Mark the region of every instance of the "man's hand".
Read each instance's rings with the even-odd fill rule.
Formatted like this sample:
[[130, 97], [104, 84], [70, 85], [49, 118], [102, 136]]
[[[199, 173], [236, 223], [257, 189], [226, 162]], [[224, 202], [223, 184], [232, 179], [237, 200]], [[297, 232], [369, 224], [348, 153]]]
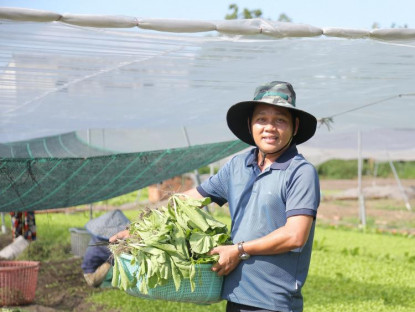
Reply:
[[111, 237], [110, 236], [109, 242], [112, 243], [117, 241], [118, 240], [122, 240], [128, 237], [129, 237], [129, 230], [125, 230], [121, 231]]
[[209, 253], [211, 255], [218, 254], [219, 258], [218, 262], [212, 266], [212, 271], [216, 272], [220, 276], [227, 275], [236, 268], [240, 261], [239, 257], [239, 253], [237, 245], [229, 245], [225, 246], [219, 246], [212, 249]]

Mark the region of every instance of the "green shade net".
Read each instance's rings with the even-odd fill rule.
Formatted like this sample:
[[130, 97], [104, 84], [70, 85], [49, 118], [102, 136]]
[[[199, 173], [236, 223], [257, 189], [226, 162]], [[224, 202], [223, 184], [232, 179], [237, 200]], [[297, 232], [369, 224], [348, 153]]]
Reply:
[[0, 145], [0, 194], [0, 212], [38, 210], [74, 206], [103, 200], [125, 194], [207, 165], [233, 154], [247, 147], [245, 143], [238, 141], [234, 141], [197, 145], [190, 147], [117, 154], [92, 147], [80, 140], [74, 132], [67, 134]]

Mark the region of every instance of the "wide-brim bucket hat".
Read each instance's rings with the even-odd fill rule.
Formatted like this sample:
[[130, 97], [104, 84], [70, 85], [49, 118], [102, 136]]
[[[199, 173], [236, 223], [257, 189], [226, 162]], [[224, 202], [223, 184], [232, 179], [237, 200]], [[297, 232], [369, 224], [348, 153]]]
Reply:
[[230, 130], [242, 141], [251, 145], [256, 145], [252, 136], [250, 128], [251, 128], [250, 121], [255, 105], [260, 104], [267, 104], [276, 106], [286, 108], [293, 112], [295, 117], [299, 118], [299, 126], [296, 134], [293, 139], [296, 144], [300, 144], [307, 141], [315, 134], [317, 123], [316, 117], [309, 113], [296, 107], [296, 94], [291, 84], [287, 82], [278, 81], [274, 81], [260, 86], [256, 89], [253, 100], [239, 102], [230, 107], [227, 113], [227, 123]]
[[129, 219], [125, 216], [123, 212], [117, 209], [106, 213], [96, 218], [92, 219], [86, 223], [85, 227], [88, 232], [93, 236], [101, 240], [109, 240], [110, 237], [125, 229], [130, 223]]

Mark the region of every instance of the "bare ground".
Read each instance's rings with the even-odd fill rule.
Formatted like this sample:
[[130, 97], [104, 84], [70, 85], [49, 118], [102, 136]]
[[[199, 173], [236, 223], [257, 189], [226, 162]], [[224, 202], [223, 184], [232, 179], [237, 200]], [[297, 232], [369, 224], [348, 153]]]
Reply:
[[[362, 183], [366, 221], [368, 225], [381, 231], [389, 231], [387, 232], [415, 235], [415, 180], [401, 180], [401, 186], [405, 193], [404, 195], [401, 189], [394, 179], [364, 179]], [[358, 184], [356, 180], [321, 180], [322, 198], [317, 219], [320, 224], [341, 225], [355, 227], [358, 225], [361, 219], [359, 213], [360, 203], [358, 199]], [[408, 210], [406, 203], [410, 205]]]
[[[55, 312], [72, 311], [76, 312], [97, 311], [116, 312], [116, 310], [111, 311], [100, 307], [95, 304], [93, 306], [86, 300], [92, 293], [106, 291], [106, 289], [88, 287], [84, 280], [81, 268], [81, 259], [76, 257], [60, 261], [42, 262], [40, 266], [35, 300], [32, 304], [20, 307], [20, 311], [41, 312]], [[375, 188], [372, 180], [364, 180], [362, 186], [366, 194], [365, 204], [366, 208], [366, 218], [372, 227], [376, 228], [380, 231], [397, 232], [411, 235], [415, 235], [415, 197], [412, 192], [415, 188], [415, 180], [406, 180], [401, 182], [407, 192], [409, 201], [412, 207], [412, 212], [406, 208], [402, 195], [394, 179], [377, 179]], [[356, 227], [359, 221], [359, 203], [357, 199], [357, 180], [352, 180], [321, 180], [322, 198], [317, 219], [318, 223], [337, 226], [337, 225]], [[10, 235], [0, 235], [0, 249], [12, 242]], [[372, 190], [379, 187], [376, 192]]]

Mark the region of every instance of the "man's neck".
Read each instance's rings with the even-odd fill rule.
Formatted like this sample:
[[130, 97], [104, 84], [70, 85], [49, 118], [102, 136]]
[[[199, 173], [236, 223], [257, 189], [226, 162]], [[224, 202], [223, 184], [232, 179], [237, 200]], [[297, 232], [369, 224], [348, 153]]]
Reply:
[[[287, 147], [277, 153], [264, 154], [263, 152], [258, 149], [257, 159], [257, 163], [259, 167], [261, 170], [262, 171], [267, 168], [279, 158], [289, 147], [288, 145]], [[265, 155], [265, 159], [264, 157]]]

